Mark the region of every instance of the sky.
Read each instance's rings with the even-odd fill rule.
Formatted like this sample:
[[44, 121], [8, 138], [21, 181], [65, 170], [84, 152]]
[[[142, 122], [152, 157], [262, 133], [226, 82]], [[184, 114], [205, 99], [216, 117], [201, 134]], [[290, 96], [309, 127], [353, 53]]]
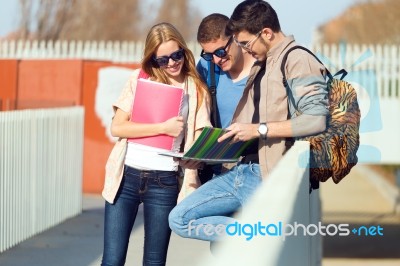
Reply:
[[[343, 13], [346, 9], [355, 4], [364, 1], [362, 0], [270, 0], [268, 1], [276, 11], [281, 25], [282, 31], [287, 35], [294, 35], [297, 42], [304, 45], [309, 45], [311, 42], [314, 30], [318, 28], [318, 26], [325, 23]], [[230, 17], [234, 9], [243, 0], [191, 0], [191, 3], [196, 6], [206, 15], [213, 13], [221, 13]]]
[[[268, 1], [277, 12], [283, 32], [288, 35], [293, 34], [300, 44], [307, 45], [311, 43], [314, 30], [320, 25], [339, 15], [349, 7], [363, 0], [270, 0]], [[16, 28], [18, 21], [18, 0], [0, 0], [0, 38]], [[191, 5], [196, 6], [205, 16], [212, 13], [221, 13], [230, 16], [235, 8], [242, 0], [191, 0]]]

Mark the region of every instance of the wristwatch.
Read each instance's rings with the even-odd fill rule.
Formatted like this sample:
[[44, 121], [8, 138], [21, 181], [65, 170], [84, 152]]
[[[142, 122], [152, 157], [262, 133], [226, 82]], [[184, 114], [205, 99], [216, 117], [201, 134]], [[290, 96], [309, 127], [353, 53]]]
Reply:
[[264, 140], [266, 140], [267, 139], [268, 127], [266, 123], [260, 123], [258, 128], [258, 132], [260, 135], [260, 137]]

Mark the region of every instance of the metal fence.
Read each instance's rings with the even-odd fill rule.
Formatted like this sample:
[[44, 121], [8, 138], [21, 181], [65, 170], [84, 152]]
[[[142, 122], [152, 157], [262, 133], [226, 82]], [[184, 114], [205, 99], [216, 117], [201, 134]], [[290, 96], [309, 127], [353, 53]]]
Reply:
[[[400, 98], [400, 46], [394, 45], [340, 44], [323, 44], [315, 43], [310, 47], [332, 72], [345, 68], [349, 73], [348, 80], [355, 82], [361, 87], [369, 89], [370, 91], [361, 91], [360, 96], [375, 94], [384, 97], [391, 97]], [[141, 61], [143, 54], [144, 42], [114, 41], [47, 41], [49, 42], [33, 40], [34, 41], [0, 41], [0, 59], [80, 59], [109, 61], [119, 63], [137, 63]], [[188, 46], [192, 51], [197, 61], [200, 58], [201, 46], [196, 42], [189, 42]]]
[[0, 253], [24, 240], [80, 213], [82, 208], [83, 130], [84, 109], [80, 107], [44, 109], [0, 112]]
[[[143, 52], [144, 46], [143, 42], [113, 41], [58, 41], [54, 42], [50, 41], [35, 41], [0, 41], [0, 59], [16, 58], [19, 59], [76, 59], [99, 60], [116, 62], [121, 63], [136, 63], [140, 62], [143, 56]], [[187, 44], [197, 57], [199, 57], [201, 49], [199, 45], [193, 41]]]
[[396, 45], [381, 45], [349, 44], [341, 43], [343, 44], [315, 44], [312, 49], [316, 54], [330, 70], [333, 74], [337, 71], [343, 68], [349, 73], [346, 79], [352, 83], [359, 90], [358, 94], [360, 98], [370, 98], [378, 96], [384, 98], [400, 99], [400, 46]]

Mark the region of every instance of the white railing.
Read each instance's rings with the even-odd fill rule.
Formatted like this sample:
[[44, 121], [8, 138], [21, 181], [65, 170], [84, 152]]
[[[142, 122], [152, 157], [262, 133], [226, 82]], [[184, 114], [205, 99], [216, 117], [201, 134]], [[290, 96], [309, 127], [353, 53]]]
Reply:
[[[380, 45], [334, 44], [330, 45], [324, 44], [313, 44], [311, 48], [322, 60], [327, 67], [334, 73], [344, 67], [349, 73], [348, 80], [358, 84], [360, 88], [366, 88], [360, 91], [360, 97], [378, 95], [382, 97], [400, 98], [400, 46], [392, 45]], [[119, 41], [62, 41], [48, 42], [35, 40], [33, 41], [0, 41], [0, 59], [8, 59], [12, 58], [21, 59], [77, 59], [100, 60], [122, 63], [140, 63], [143, 53], [143, 42]], [[201, 49], [197, 42], [189, 42], [188, 45], [193, 52], [198, 61]]]
[[80, 107], [44, 109], [0, 112], [0, 253], [26, 239], [80, 213], [82, 208], [82, 188], [83, 157], [83, 129], [84, 109]]
[[358, 94], [360, 98], [371, 98], [377, 96], [385, 98], [393, 98], [400, 99], [400, 46], [396, 45], [366, 45], [334, 44], [330, 45], [324, 44], [315, 44], [312, 49], [317, 55], [330, 70], [333, 75], [337, 71], [343, 68], [348, 71], [348, 75], [346, 79], [356, 86], [359, 90]]
[[[0, 41], [0, 59], [7, 59], [11, 58], [24, 59], [80, 59], [95, 60], [110, 61], [120, 63], [139, 63], [143, 56], [143, 42], [121, 41], [98, 41], [84, 41], [61, 41], [51, 42], [39, 41], [33, 40], [35, 41]], [[200, 46], [195, 42], [189, 42], [188, 45], [198, 60], [201, 50]]]
[[[311, 48], [329, 69], [333, 73], [343, 68], [349, 72], [346, 80], [352, 83], [358, 91], [358, 97], [362, 114], [361, 131], [361, 144], [367, 146], [362, 146], [359, 153], [362, 162], [371, 163], [381, 163], [385, 164], [400, 163], [400, 138], [390, 137], [397, 132], [400, 127], [400, 119], [391, 119], [392, 115], [398, 111], [400, 104], [400, 46], [390, 45], [322, 44], [314, 43]], [[103, 60], [121, 63], [139, 63], [142, 57], [143, 49], [143, 42], [91, 42], [73, 41], [69, 42], [63, 41], [50, 42], [38, 41], [0, 41], [0, 58], [33, 59], [78, 59]], [[189, 45], [198, 61], [201, 49], [197, 42], [191, 42]], [[376, 155], [371, 158], [370, 154]]]
[[[242, 210], [240, 216], [236, 217], [242, 225], [247, 224], [253, 225], [259, 222], [263, 225], [270, 224], [289, 224], [300, 223], [306, 226], [310, 224], [317, 224], [321, 219], [318, 190], [309, 195], [309, 171], [308, 167], [309, 153], [309, 142], [297, 142], [282, 159], [268, 178], [262, 184]], [[237, 266], [248, 265], [255, 266], [276, 265], [274, 266], [301, 265], [315, 266], [321, 265], [322, 253], [322, 247], [321, 236], [289, 236], [284, 239], [280, 236], [261, 236], [259, 233], [250, 240], [246, 240], [247, 235], [229, 237], [216, 249], [215, 258], [202, 262], [198, 265], [205, 265], [226, 266], [230, 265]], [[270, 227], [270, 233], [279, 232]]]

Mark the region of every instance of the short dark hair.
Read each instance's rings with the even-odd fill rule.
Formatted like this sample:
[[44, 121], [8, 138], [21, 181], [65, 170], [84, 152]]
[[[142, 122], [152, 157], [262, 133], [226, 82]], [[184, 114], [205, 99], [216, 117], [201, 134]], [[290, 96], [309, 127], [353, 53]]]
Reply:
[[200, 43], [207, 43], [209, 42], [217, 39], [226, 37], [225, 32], [225, 28], [229, 20], [230, 19], [226, 16], [222, 14], [217, 13], [213, 13], [205, 17], [201, 22], [198, 28], [197, 37], [197, 41]]
[[242, 31], [246, 31], [252, 34], [256, 34], [264, 28], [270, 28], [274, 32], [278, 32], [281, 30], [279, 20], [276, 12], [268, 2], [260, 0], [247, 0], [242, 2], [235, 8], [231, 17], [226, 27], [225, 35], [229, 36]]

